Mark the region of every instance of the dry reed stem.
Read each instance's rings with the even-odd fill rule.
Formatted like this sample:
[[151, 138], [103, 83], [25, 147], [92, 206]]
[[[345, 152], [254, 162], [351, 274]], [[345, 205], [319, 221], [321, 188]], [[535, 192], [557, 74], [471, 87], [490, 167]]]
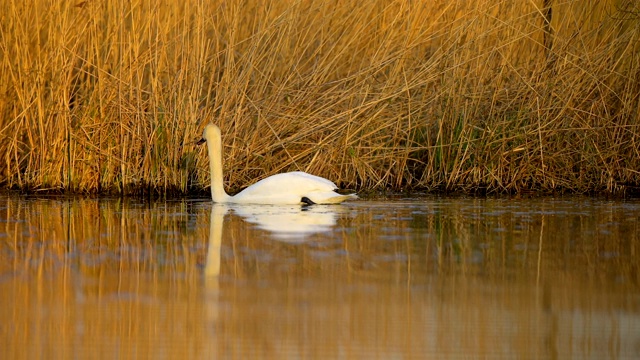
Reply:
[[5, 188], [83, 192], [186, 192], [207, 187], [206, 153], [192, 145], [207, 121], [223, 126], [227, 185], [234, 191], [258, 178], [289, 170], [304, 170], [333, 179], [343, 186], [360, 189], [415, 189], [496, 192], [551, 191], [590, 192], [626, 192], [640, 187], [640, 76], [639, 47], [640, 11], [634, 2], [605, 1], [525, 2], [459, 1], [411, 2], [407, 0], [358, 2], [304, 1], [195, 1], [160, 3], [146, 0], [97, 2], [37, 1], [27, 4], [10, 0], [0, 5], [5, 16], [0, 27], [0, 154], [3, 164], [0, 181]]

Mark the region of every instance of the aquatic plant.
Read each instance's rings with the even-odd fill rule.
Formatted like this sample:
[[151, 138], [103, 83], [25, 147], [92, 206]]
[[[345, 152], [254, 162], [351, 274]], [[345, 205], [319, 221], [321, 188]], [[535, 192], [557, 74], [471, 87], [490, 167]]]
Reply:
[[553, 191], [622, 193], [640, 187], [640, 76], [639, 47], [640, 11], [633, 1], [428, 1], [271, 1], [89, 1], [35, 0], [28, 3], [10, 0], [1, 3], [0, 49], [0, 184], [5, 188], [83, 192], [160, 193], [204, 190], [209, 182], [205, 151], [192, 145], [208, 121], [222, 126], [227, 184], [235, 190], [252, 180], [284, 171], [300, 170], [336, 180], [339, 185], [359, 189], [415, 189], [493, 192]]

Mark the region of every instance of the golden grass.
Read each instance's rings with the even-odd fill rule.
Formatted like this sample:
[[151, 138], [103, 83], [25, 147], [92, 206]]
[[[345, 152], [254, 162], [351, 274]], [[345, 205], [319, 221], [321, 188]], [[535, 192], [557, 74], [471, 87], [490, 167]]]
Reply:
[[0, 117], [0, 183], [6, 188], [84, 192], [185, 192], [209, 186], [206, 153], [192, 145], [206, 122], [216, 122], [223, 127], [227, 185], [233, 190], [264, 176], [287, 170], [303, 170], [334, 179], [343, 186], [360, 189], [415, 189], [496, 192], [553, 191], [622, 193], [640, 187], [640, 8], [632, 1], [405, 1], [193, 1], [7, 1], [0, 8]]

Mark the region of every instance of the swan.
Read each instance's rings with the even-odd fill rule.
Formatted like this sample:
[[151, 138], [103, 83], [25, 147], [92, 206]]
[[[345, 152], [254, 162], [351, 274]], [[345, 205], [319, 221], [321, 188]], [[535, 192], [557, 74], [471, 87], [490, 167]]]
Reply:
[[204, 129], [203, 136], [198, 144], [207, 143], [211, 178], [211, 190], [213, 202], [218, 203], [289, 205], [300, 204], [336, 204], [351, 199], [358, 199], [356, 194], [342, 195], [336, 192], [337, 186], [330, 180], [299, 171], [277, 174], [261, 180], [251, 185], [239, 193], [233, 196], [228, 195], [223, 187], [222, 147], [221, 132], [219, 127], [213, 124], [207, 124]]

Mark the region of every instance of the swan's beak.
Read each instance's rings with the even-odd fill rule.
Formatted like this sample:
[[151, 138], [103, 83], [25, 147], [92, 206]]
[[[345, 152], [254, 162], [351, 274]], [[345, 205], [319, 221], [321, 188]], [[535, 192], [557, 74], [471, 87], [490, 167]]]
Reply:
[[206, 139], [203, 138], [199, 140], [196, 144], [197, 145], [201, 145], [206, 142]]

